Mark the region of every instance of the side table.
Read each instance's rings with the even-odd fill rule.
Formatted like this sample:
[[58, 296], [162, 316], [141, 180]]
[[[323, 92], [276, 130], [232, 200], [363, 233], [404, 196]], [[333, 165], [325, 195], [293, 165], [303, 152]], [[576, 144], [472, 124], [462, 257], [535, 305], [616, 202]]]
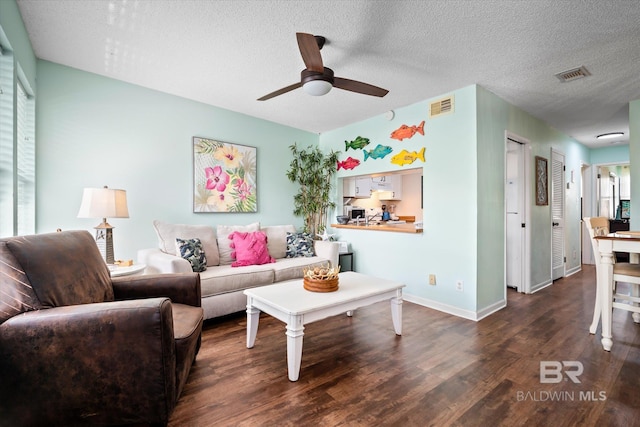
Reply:
[[343, 253], [339, 253], [339, 264], [341, 268], [340, 269], [341, 272], [352, 271], [356, 271], [354, 270], [353, 257], [353, 252], [345, 252]]
[[110, 273], [111, 277], [118, 277], [139, 274], [143, 274], [146, 268], [146, 264], [132, 264], [134, 265], [124, 267], [114, 266], [109, 266]]

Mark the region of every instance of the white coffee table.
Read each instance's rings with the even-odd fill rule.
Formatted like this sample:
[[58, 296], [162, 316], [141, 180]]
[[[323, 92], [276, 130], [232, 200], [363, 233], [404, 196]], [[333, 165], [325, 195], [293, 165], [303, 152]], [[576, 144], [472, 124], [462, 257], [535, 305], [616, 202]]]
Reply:
[[247, 348], [253, 348], [257, 334], [260, 312], [262, 311], [286, 323], [288, 375], [290, 381], [297, 381], [299, 377], [303, 345], [304, 325], [319, 320], [342, 313], [352, 314], [355, 309], [385, 300], [390, 300], [393, 325], [397, 336], [402, 334], [402, 288], [406, 285], [394, 281], [377, 278], [354, 272], [339, 273], [339, 289], [334, 292], [323, 293], [311, 292], [304, 289], [302, 279], [294, 280], [266, 286], [249, 289], [244, 291], [247, 296]]

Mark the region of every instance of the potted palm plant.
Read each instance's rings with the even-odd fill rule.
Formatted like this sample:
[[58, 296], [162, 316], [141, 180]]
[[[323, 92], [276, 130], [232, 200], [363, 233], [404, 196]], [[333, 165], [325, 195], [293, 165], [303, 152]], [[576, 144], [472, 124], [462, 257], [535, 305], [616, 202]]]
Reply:
[[327, 154], [323, 153], [317, 146], [311, 146], [304, 149], [298, 148], [296, 143], [290, 146], [293, 157], [286, 175], [291, 182], [297, 182], [300, 186], [298, 193], [294, 197], [294, 215], [304, 217], [304, 231], [314, 236], [324, 232], [327, 220], [327, 214], [329, 210], [335, 208], [335, 202], [331, 201], [332, 178], [336, 171], [336, 167], [339, 152], [332, 151]]

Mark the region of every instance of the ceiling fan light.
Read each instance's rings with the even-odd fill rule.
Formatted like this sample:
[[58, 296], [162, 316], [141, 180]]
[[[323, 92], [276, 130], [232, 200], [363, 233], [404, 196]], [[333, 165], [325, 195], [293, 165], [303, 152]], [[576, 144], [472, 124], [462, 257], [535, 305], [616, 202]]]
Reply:
[[332, 86], [330, 82], [323, 80], [312, 80], [306, 82], [303, 86], [303, 90], [308, 94], [314, 96], [321, 96], [327, 94], [331, 90]]

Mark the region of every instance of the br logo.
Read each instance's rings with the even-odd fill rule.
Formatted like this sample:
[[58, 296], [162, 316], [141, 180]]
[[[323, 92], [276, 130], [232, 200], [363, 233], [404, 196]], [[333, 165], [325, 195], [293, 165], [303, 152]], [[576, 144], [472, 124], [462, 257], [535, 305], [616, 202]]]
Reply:
[[581, 383], [578, 377], [583, 373], [584, 368], [582, 363], [578, 361], [540, 361], [540, 383], [551, 383], [553, 384], [562, 382], [564, 375], [574, 383]]

